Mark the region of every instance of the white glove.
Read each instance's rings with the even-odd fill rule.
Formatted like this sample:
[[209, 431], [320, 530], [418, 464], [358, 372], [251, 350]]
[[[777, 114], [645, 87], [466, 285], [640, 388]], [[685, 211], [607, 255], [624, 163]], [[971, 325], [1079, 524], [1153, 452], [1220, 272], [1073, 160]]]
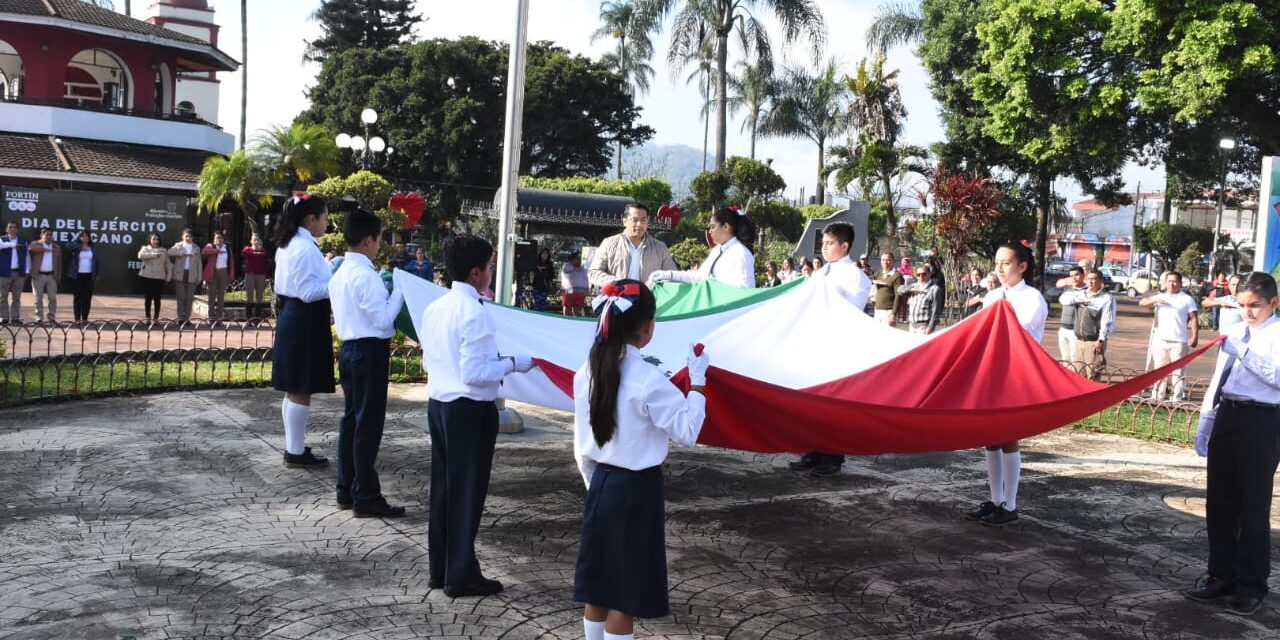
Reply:
[[1202, 412], [1199, 421], [1194, 446], [1196, 453], [1202, 457], [1207, 457], [1209, 448], [1209, 443], [1214, 426], [1216, 415], [1216, 409], [1206, 412]]
[[656, 284], [664, 282], [668, 282], [672, 280], [672, 271], [660, 270], [652, 272], [648, 279], [647, 285], [651, 287]]
[[704, 386], [706, 383], [706, 373], [709, 366], [709, 357], [704, 350], [701, 355], [695, 354], [695, 346], [691, 344], [687, 361], [687, 366], [691, 385], [696, 386]]
[[520, 373], [526, 373], [533, 369], [536, 365], [534, 361], [530, 356], [524, 355], [516, 355], [514, 358], [514, 371]]

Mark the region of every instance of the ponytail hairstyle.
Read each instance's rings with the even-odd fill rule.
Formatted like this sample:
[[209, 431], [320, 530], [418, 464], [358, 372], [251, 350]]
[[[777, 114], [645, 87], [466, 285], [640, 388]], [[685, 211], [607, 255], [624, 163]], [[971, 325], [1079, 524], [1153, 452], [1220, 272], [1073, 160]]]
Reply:
[[287, 247], [290, 242], [308, 217], [324, 215], [327, 211], [327, 207], [322, 199], [311, 194], [299, 191], [294, 193], [284, 204], [283, 211], [277, 222], [275, 230], [275, 244], [281, 248]]
[[712, 213], [712, 219], [717, 223], [730, 225], [736, 238], [746, 246], [749, 251], [753, 251], [752, 247], [755, 237], [755, 224], [747, 216], [746, 211], [727, 208], [721, 208]]
[[589, 363], [591, 375], [589, 417], [594, 438], [598, 446], [603, 446], [613, 438], [617, 427], [617, 400], [621, 377], [621, 367], [626, 345], [636, 340], [644, 328], [656, 317], [656, 303], [654, 294], [639, 280], [624, 279], [605, 285], [593, 302], [599, 319], [595, 341], [589, 353]]
[[1023, 273], [1023, 282], [1030, 282], [1034, 276], [1035, 270], [1034, 257], [1030, 248], [1020, 242], [1014, 241], [1010, 241], [1001, 244], [997, 249], [1010, 249], [1014, 254], [1016, 259], [1021, 263], [1026, 264], [1026, 269]]

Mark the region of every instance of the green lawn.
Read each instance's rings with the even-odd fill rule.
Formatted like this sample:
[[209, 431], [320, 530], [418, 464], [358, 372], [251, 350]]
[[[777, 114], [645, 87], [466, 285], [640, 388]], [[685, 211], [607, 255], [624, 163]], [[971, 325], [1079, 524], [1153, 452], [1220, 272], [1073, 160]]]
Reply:
[[1119, 435], [1184, 446], [1193, 445], [1199, 412], [1131, 402], [1125, 402], [1106, 409], [1070, 426], [1075, 429]]

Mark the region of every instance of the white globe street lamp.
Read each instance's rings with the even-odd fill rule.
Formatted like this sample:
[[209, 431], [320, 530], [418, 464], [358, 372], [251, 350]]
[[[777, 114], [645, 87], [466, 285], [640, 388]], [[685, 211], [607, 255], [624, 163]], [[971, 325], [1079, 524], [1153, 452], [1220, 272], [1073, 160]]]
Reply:
[[335, 141], [337, 148], [349, 148], [351, 141], [351, 136], [346, 133], [341, 133], [336, 136]]
[[361, 113], [361, 119], [366, 125], [375, 123], [378, 118], [377, 112], [371, 108], [365, 108]]

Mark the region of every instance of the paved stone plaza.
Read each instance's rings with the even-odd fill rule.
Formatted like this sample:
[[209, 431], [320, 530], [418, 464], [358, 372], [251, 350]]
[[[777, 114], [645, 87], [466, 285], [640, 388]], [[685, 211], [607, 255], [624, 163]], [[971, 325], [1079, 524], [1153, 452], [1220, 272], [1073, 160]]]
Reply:
[[[566, 415], [522, 406], [529, 428], [524, 434], [500, 437], [479, 552], [486, 573], [508, 585], [497, 597], [453, 599], [427, 587], [425, 519], [429, 455], [421, 385], [395, 386], [379, 467], [388, 498], [409, 507], [410, 517], [394, 521], [357, 519], [333, 506], [332, 470], [295, 470], [282, 467], [278, 394], [261, 389], [182, 393], [6, 409], [0, 429], [0, 638], [417, 638], [580, 638], [580, 607], [569, 599], [584, 490], [572, 460]], [[1205, 558], [1203, 463], [1189, 450], [1115, 437], [1061, 431], [1027, 443], [1019, 523], [1002, 529], [981, 527], [960, 512], [985, 496], [985, 468], [976, 452], [852, 459], [842, 476], [819, 480], [786, 470], [790, 456], [757, 455], [707, 448], [674, 451], [667, 466], [668, 532], [672, 617], [641, 623], [638, 636], [674, 638], [989, 638], [1070, 640], [1076, 638], [1280, 638], [1280, 598], [1247, 620], [1184, 599], [1178, 592], [1202, 574]], [[317, 399], [312, 444], [332, 456], [341, 396]]]

